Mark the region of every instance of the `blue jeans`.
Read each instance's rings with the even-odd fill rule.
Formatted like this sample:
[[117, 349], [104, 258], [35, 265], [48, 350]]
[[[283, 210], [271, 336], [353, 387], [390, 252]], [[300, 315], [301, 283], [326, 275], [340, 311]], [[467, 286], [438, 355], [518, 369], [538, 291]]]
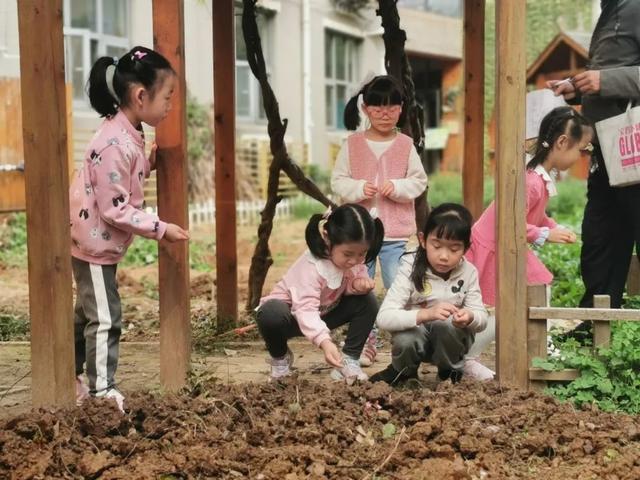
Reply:
[[[396, 275], [399, 266], [400, 258], [405, 252], [407, 241], [384, 241], [378, 256], [380, 262], [384, 287], [385, 289], [389, 289]], [[371, 278], [375, 278], [376, 266], [376, 261], [374, 260], [367, 264], [368, 273]]]

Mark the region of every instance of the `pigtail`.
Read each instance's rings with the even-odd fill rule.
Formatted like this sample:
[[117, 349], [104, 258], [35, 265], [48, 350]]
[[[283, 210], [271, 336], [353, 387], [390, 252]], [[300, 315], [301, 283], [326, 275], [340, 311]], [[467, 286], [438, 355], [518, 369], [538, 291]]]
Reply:
[[349, 100], [345, 106], [343, 118], [345, 127], [349, 130], [353, 131], [357, 129], [360, 123], [360, 115], [358, 107], [358, 99], [365, 89], [366, 85], [365, 87]]
[[382, 221], [378, 218], [373, 219], [373, 228], [374, 226], [373, 237], [366, 255], [365, 264], [375, 260], [378, 255], [383, 243], [384, 237], [384, 227]]
[[119, 101], [112, 93], [108, 84], [108, 70], [116, 69], [110, 76], [114, 83], [117, 71], [117, 59], [110, 57], [100, 57], [94, 64], [91, 69], [86, 89], [92, 108], [99, 113], [101, 117], [113, 116], [117, 113]]
[[415, 287], [418, 292], [422, 292], [424, 287], [428, 265], [428, 261], [427, 257], [426, 250], [422, 245], [419, 245], [416, 251], [411, 273], [410, 278]]
[[329, 256], [328, 248], [325, 240], [321, 234], [320, 229], [320, 221], [324, 219], [323, 214], [314, 214], [310, 219], [305, 230], [305, 239], [310, 252], [317, 258], [328, 258]]

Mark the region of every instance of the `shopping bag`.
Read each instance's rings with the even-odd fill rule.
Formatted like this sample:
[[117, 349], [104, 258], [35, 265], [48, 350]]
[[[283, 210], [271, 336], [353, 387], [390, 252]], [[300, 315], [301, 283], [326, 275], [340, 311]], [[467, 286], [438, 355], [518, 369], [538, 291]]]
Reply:
[[611, 186], [623, 186], [640, 183], [640, 106], [631, 107], [633, 103], [629, 102], [626, 111], [619, 115], [600, 121], [595, 124], [599, 142]]

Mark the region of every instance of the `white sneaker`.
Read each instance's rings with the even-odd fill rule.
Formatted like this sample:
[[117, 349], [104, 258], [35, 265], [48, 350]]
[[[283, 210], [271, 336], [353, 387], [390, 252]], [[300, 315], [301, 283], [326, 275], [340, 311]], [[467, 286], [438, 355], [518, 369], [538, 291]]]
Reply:
[[492, 380], [495, 376], [495, 372], [490, 369], [474, 359], [468, 359], [464, 361], [463, 371], [464, 375], [474, 379], [480, 381]]
[[364, 381], [368, 380], [368, 376], [361, 368], [359, 359], [355, 359], [345, 355], [343, 358], [343, 366], [339, 369], [334, 369], [331, 373], [331, 378], [338, 381], [345, 380], [347, 384], [352, 385], [356, 380], [360, 381]]
[[81, 406], [84, 401], [89, 397], [89, 389], [86, 384], [82, 375], [78, 375], [76, 378], [76, 405]]
[[291, 374], [291, 368], [293, 364], [294, 358], [292, 351], [288, 349], [284, 357], [280, 358], [271, 358], [266, 361], [271, 365], [270, 379], [278, 379], [287, 376]]
[[115, 388], [111, 388], [104, 394], [103, 398], [108, 398], [113, 399], [116, 403], [119, 409], [122, 413], [125, 413], [124, 406], [124, 401], [125, 397]]

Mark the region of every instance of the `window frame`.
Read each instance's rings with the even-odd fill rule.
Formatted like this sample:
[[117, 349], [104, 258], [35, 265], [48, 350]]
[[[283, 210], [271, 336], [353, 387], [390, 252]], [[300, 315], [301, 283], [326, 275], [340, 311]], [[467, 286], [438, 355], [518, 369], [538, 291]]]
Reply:
[[[248, 60], [244, 59], [238, 59], [237, 51], [237, 47], [234, 47], [235, 65], [235, 86], [236, 90], [235, 109], [236, 119], [239, 123], [252, 124], [262, 124], [267, 123], [267, 118], [262, 103], [262, 96], [259, 82], [255, 77], [251, 71]], [[274, 51], [271, 47], [272, 43], [273, 28], [275, 15], [268, 10], [258, 9], [257, 14], [263, 16], [263, 25], [258, 25], [264, 56], [268, 79], [272, 78], [271, 68], [270, 66]], [[238, 113], [238, 79], [239, 67], [246, 69], [249, 80], [249, 87], [248, 91], [249, 99], [249, 111], [248, 115]], [[243, 31], [236, 29], [235, 36], [236, 40], [241, 37]], [[242, 9], [235, 13], [241, 18]]]
[[[337, 93], [339, 88], [344, 88], [345, 95], [343, 100], [345, 105], [357, 87], [360, 70], [359, 50], [361, 49], [362, 39], [331, 28], [325, 28], [324, 33], [325, 37], [324, 48], [325, 61], [323, 67], [324, 73], [325, 117], [325, 125], [328, 129], [337, 130], [345, 130], [342, 119], [342, 115], [338, 118], [338, 98]], [[336, 77], [337, 65], [337, 39], [342, 38], [345, 43], [344, 54], [344, 59], [345, 79], [340, 79]], [[327, 74], [328, 58], [330, 55], [330, 76]], [[327, 98], [329, 88], [331, 91], [331, 95], [330, 104]], [[330, 105], [331, 111], [326, 110]], [[331, 42], [327, 46], [327, 40]]]
[[[71, 22], [72, 18], [71, 11], [71, 0], [63, 0], [64, 23], [63, 28], [64, 37], [66, 82], [72, 83], [72, 104], [74, 109], [89, 110], [90, 106], [84, 88], [94, 61], [91, 57], [91, 45], [94, 40], [97, 44], [96, 57], [107, 56], [107, 47], [115, 47], [128, 51], [131, 47], [131, 0], [125, 0], [125, 22], [126, 36], [121, 37], [110, 34], [103, 33], [103, 16], [104, 4], [110, 0], [85, 0], [94, 2], [96, 9], [96, 21], [97, 31], [88, 28], [72, 27]], [[83, 50], [82, 55], [83, 84], [82, 95], [76, 96], [77, 92], [73, 91], [73, 83], [72, 70], [75, 66], [69, 64], [70, 38], [75, 36], [82, 39]]]

